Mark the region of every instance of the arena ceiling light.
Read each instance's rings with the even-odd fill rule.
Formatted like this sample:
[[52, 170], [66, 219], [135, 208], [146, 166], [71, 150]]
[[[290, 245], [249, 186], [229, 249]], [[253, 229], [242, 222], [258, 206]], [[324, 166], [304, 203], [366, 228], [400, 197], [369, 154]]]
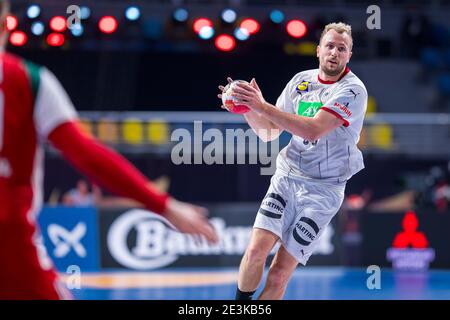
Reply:
[[187, 10], [183, 8], [178, 8], [173, 12], [172, 16], [174, 21], [181, 23], [183, 23], [187, 21], [189, 17], [189, 14]]
[[60, 16], [54, 16], [50, 21], [50, 29], [56, 32], [64, 32], [67, 28], [66, 20], [64, 17]]
[[235, 22], [237, 17], [236, 11], [235, 11], [232, 9], [224, 9], [221, 14], [221, 19], [226, 23], [231, 24]]
[[101, 18], [98, 25], [101, 32], [106, 34], [110, 34], [114, 33], [117, 29], [118, 27], [118, 23], [116, 19], [114, 17], [110, 16], [105, 16]]
[[82, 24], [75, 24], [70, 30], [73, 36], [78, 37], [82, 36], [84, 32], [84, 28]]
[[18, 26], [18, 20], [15, 16], [11, 15], [8, 15], [6, 19], [7, 26], [6, 27], [8, 31], [12, 31], [16, 29]]
[[285, 16], [283, 12], [279, 10], [275, 9], [270, 12], [270, 20], [275, 24], [279, 24], [283, 22], [285, 18]]
[[59, 33], [52, 33], [47, 36], [47, 42], [49, 46], [56, 47], [62, 46], [65, 42], [65, 36]]
[[30, 5], [27, 10], [27, 17], [30, 19], [36, 19], [41, 13], [41, 9], [39, 5], [33, 4], [34, 5]]
[[234, 38], [231, 36], [226, 34], [222, 34], [217, 37], [215, 41], [215, 45], [218, 50], [226, 52], [232, 51], [235, 47], [236, 46], [236, 42]]
[[22, 31], [15, 31], [10, 34], [10, 38], [9, 39], [11, 44], [15, 46], [22, 46], [26, 44], [27, 40], [27, 35]]
[[131, 6], [126, 9], [125, 14], [126, 19], [130, 21], [136, 21], [140, 18], [141, 14], [141, 12], [139, 8], [135, 6]]
[[211, 20], [207, 18], [202, 18], [204, 17], [200, 18], [199, 18], [194, 21], [193, 26], [194, 31], [198, 34], [204, 26], [205, 27], [213, 27], [213, 24]]
[[91, 12], [90, 8], [86, 6], [82, 6], [81, 8], [80, 6], [80, 17], [82, 20], [86, 20], [90, 18], [91, 14]]
[[248, 39], [250, 34], [249, 33], [247, 29], [241, 28], [239, 27], [235, 29], [234, 34], [235, 38], [236, 38], [241, 41], [244, 41]]
[[306, 24], [302, 21], [300, 20], [292, 20], [287, 23], [286, 28], [287, 33], [292, 37], [296, 38], [300, 38], [304, 36], [307, 32], [307, 28]]
[[201, 28], [199, 33], [198, 34], [201, 39], [207, 40], [213, 37], [215, 32], [213, 28], [209, 26], [205, 26]]
[[250, 18], [246, 18], [248, 19], [244, 19], [240, 24], [240, 28], [245, 29], [247, 30], [250, 35], [252, 35], [256, 33], [260, 30], [260, 25], [258, 21], [254, 19]]
[[32, 23], [31, 28], [31, 32], [36, 36], [40, 36], [44, 33], [45, 29], [45, 24], [40, 21], [36, 21]]

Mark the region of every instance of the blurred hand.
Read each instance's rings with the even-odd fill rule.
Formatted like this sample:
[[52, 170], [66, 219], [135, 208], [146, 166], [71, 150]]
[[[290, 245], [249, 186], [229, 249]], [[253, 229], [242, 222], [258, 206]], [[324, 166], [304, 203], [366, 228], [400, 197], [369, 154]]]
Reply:
[[207, 209], [202, 207], [183, 202], [170, 198], [167, 205], [164, 217], [176, 227], [180, 232], [190, 234], [194, 236], [194, 238], [198, 236], [203, 236], [211, 243], [218, 243], [218, 236], [212, 225], [209, 222], [207, 218]]
[[[221, 92], [223, 93], [223, 92], [225, 88], [225, 86], [219, 85], [218, 87]], [[227, 77], [228, 84], [232, 83], [234, 81], [229, 77]], [[218, 97], [221, 101], [222, 102], [222, 94], [219, 94], [217, 95]], [[223, 109], [224, 109], [228, 111], [228, 110], [222, 103], [221, 107]]]

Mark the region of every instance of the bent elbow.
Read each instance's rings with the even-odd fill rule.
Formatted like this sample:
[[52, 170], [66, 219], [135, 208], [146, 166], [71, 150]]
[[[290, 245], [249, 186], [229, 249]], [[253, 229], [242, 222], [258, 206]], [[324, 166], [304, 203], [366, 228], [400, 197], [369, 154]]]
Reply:
[[277, 129], [273, 129], [271, 130], [260, 130], [258, 133], [258, 137], [264, 142], [269, 142], [277, 139], [280, 135], [281, 134], [281, 130]]

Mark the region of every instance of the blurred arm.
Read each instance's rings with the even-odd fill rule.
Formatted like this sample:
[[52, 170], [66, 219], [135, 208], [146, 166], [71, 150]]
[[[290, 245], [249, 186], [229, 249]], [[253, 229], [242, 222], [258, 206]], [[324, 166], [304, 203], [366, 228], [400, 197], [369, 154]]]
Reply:
[[79, 170], [93, 181], [116, 194], [133, 199], [141, 203], [148, 209], [157, 213], [162, 214], [166, 209], [169, 195], [158, 191], [136, 168], [123, 157], [116, 152], [106, 147], [84, 133], [79, 128], [76, 122], [71, 121], [62, 124], [57, 127], [49, 134], [48, 139], [57, 149], [61, 151], [65, 159], [66, 159]]

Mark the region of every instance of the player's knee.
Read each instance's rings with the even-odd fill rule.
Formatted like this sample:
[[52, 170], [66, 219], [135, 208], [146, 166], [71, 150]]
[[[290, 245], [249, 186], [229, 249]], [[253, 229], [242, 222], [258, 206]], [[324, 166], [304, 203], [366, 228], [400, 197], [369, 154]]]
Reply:
[[261, 248], [257, 246], [253, 245], [252, 245], [247, 248], [246, 256], [247, 262], [253, 265], [257, 265], [264, 264], [267, 256], [267, 253]]
[[268, 277], [267, 282], [269, 286], [278, 288], [286, 286], [289, 279], [289, 274], [288, 276], [285, 269], [284, 271], [284, 268], [278, 266], [274, 266], [270, 268]]

